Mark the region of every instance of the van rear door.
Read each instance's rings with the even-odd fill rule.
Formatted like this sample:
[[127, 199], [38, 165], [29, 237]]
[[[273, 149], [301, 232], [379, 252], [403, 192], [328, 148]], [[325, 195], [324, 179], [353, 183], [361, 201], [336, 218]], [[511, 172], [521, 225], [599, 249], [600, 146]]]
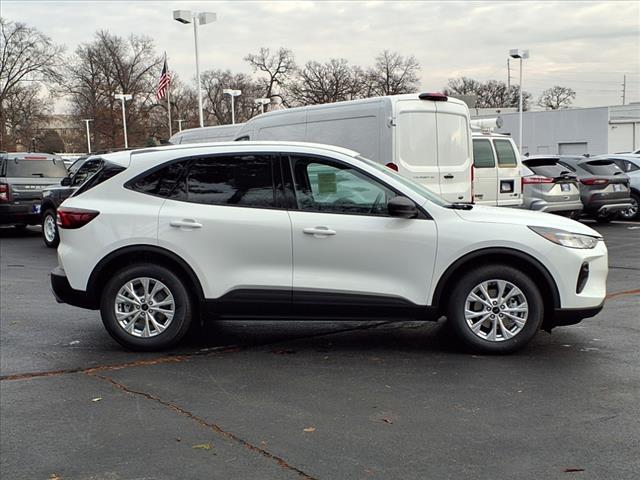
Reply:
[[407, 99], [409, 100], [399, 100], [396, 105], [395, 133], [395, 157], [394, 162], [398, 168], [398, 173], [425, 186], [437, 194], [441, 196], [437, 152], [438, 144], [435, 102]]
[[497, 206], [518, 206], [522, 204], [521, 180], [522, 166], [520, 159], [512, 139], [508, 138], [494, 138], [493, 141], [497, 159], [497, 174], [498, 178], [497, 201]]
[[498, 186], [496, 162], [494, 152], [490, 138], [473, 138], [474, 178], [474, 187], [473, 191], [475, 203], [479, 204], [496, 206], [496, 202]]

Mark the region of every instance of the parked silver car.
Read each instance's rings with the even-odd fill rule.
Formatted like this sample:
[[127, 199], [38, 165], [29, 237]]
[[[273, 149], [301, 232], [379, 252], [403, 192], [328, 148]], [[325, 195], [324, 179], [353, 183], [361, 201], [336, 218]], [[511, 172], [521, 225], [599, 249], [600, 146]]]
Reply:
[[583, 209], [583, 205], [581, 201], [579, 184], [576, 174], [566, 167], [558, 163], [558, 158], [543, 157], [545, 158], [523, 158], [523, 170], [522, 181], [523, 203], [522, 208], [563, 215], [578, 219]]
[[613, 161], [630, 179], [630, 187], [631, 207], [626, 210], [621, 211], [619, 215], [622, 219], [629, 220], [640, 220], [640, 212], [639, 208], [640, 202], [640, 155], [628, 154], [623, 155], [601, 155], [593, 159], [605, 159]]

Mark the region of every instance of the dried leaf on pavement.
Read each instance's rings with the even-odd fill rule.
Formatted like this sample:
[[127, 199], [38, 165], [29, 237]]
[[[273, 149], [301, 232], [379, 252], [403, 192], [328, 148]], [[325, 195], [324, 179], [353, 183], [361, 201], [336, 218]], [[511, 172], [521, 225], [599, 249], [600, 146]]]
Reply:
[[214, 447], [213, 446], [209, 441], [208, 443], [202, 444], [197, 444], [192, 446], [193, 449], [210, 450]]
[[316, 428], [311, 426], [304, 428], [304, 432], [310, 433], [316, 431]]

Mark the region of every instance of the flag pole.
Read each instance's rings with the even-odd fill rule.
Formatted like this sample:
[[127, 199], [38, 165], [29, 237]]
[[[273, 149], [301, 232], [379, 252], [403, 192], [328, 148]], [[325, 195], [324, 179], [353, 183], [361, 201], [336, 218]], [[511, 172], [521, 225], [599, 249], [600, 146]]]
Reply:
[[[172, 135], [172, 131], [171, 110], [170, 95], [171, 81], [169, 81], [169, 83], [167, 87], [167, 109], [168, 117], [169, 135], [169, 139]], [[165, 65], [167, 65], [167, 75], [169, 75], [166, 52], [165, 53]]]

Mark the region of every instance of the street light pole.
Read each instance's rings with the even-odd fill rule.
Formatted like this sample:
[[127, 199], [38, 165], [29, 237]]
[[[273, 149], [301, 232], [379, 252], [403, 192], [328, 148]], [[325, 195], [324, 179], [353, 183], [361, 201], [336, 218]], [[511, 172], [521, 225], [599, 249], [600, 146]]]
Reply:
[[519, 76], [519, 143], [519, 151], [522, 156], [523, 152], [522, 150], [523, 120], [523, 60], [529, 58], [529, 50], [512, 49], [510, 52], [510, 57], [515, 59], [519, 59], [519, 65], [520, 69]]
[[223, 89], [223, 94], [225, 94], [230, 95], [231, 99], [232, 124], [235, 124], [235, 119], [234, 102], [234, 98], [241, 95], [241, 90], [227, 89]]
[[115, 94], [115, 98], [121, 100], [122, 104], [122, 111], [123, 125], [124, 137], [125, 149], [128, 149], [127, 127], [126, 122], [125, 102], [132, 99], [132, 95], [123, 93], [121, 94]]
[[204, 127], [203, 108], [199, 63], [199, 57], [198, 24], [202, 25], [216, 21], [216, 14], [211, 12], [202, 12], [198, 13], [187, 10], [176, 10], [172, 12], [174, 20], [184, 24], [193, 23], [194, 31], [195, 52], [196, 68], [196, 76], [198, 95], [199, 119], [200, 127]]
[[86, 125], [86, 129], [87, 143], [88, 153], [91, 153], [90, 132], [89, 129], [89, 122], [93, 121], [93, 119], [83, 119]]
[[264, 113], [265, 105], [268, 105], [271, 101], [271, 99], [269, 98], [258, 98], [254, 100], [254, 102], [256, 105], [260, 105], [261, 109], [261, 114], [263, 114]]

